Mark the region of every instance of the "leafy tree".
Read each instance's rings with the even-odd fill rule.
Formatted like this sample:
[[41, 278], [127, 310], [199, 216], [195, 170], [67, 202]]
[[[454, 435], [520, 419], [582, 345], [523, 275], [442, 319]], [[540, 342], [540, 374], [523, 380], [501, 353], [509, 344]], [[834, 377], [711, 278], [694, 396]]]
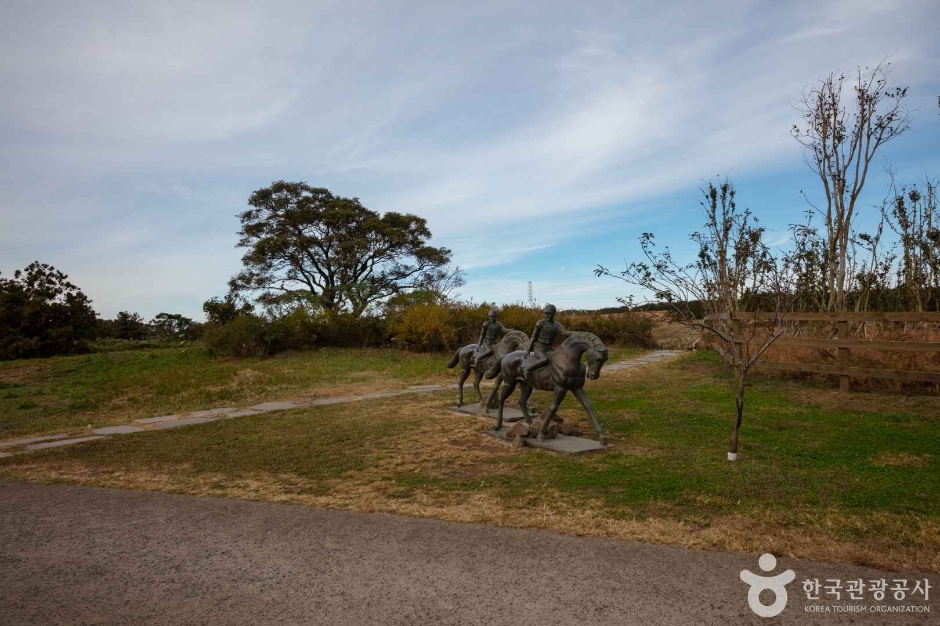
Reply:
[[333, 315], [344, 311], [358, 318], [373, 304], [401, 292], [446, 283], [451, 251], [426, 245], [431, 236], [424, 219], [415, 215], [389, 212], [382, 215], [363, 206], [358, 199], [335, 196], [326, 189], [312, 187], [304, 183], [277, 181], [269, 187], [257, 190], [248, 199], [252, 208], [240, 214], [241, 228], [238, 246], [249, 249], [243, 257], [244, 269], [230, 281], [231, 292], [258, 294], [256, 300], [265, 306], [305, 304], [323, 308]]
[[68, 276], [51, 265], [33, 262], [23, 270], [15, 271], [11, 280], [0, 277], [0, 359], [42, 357], [87, 351], [87, 342], [94, 339], [96, 327], [96, 314], [91, 305], [91, 300], [76, 286], [68, 281]]
[[188, 336], [188, 332], [193, 324], [193, 320], [180, 314], [172, 314], [161, 312], [151, 320], [150, 324], [161, 336], [179, 339], [184, 338]]
[[250, 302], [245, 301], [238, 298], [234, 294], [229, 294], [223, 298], [214, 297], [204, 302], [203, 306], [203, 310], [206, 315], [207, 323], [211, 324], [222, 325], [229, 323], [241, 316], [246, 315], [251, 315], [253, 312], [253, 307]]
[[112, 324], [114, 338], [129, 340], [141, 340], [145, 339], [148, 333], [148, 328], [141, 315], [135, 312], [122, 311], [118, 313]]

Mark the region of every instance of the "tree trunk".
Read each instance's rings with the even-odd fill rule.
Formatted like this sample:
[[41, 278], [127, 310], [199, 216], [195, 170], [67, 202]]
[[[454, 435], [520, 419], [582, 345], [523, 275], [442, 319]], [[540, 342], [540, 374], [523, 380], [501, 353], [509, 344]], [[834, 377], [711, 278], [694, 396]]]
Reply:
[[739, 430], [743, 419], [744, 399], [744, 378], [739, 374], [735, 396], [736, 414], [735, 419], [731, 433], [730, 443], [727, 457], [729, 461], [736, 461], [737, 457], [739, 436]]

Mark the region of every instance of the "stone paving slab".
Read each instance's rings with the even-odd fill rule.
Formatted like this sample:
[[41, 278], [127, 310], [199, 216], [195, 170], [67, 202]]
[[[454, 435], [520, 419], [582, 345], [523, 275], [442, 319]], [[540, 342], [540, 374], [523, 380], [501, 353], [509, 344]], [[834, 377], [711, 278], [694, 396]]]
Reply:
[[167, 415], [161, 416], [134, 420], [134, 423], [143, 424], [152, 424], [165, 422], [172, 421], [178, 419], [178, 415]]
[[29, 450], [39, 450], [64, 446], [105, 438], [102, 436], [88, 436], [72, 439], [66, 439], [42, 443], [31, 445], [26, 448]]
[[353, 400], [357, 398], [349, 397], [342, 396], [340, 397], [324, 398], [316, 399], [310, 402], [308, 406], [321, 406], [334, 404], [348, 402]]
[[50, 435], [23, 439], [19, 439], [0, 442], [0, 448], [4, 448], [22, 446], [34, 443], [53, 440], [63, 439], [69, 436], [68, 434], [56, 434]]
[[226, 415], [227, 418], [234, 418], [247, 416], [256, 415], [264, 413], [264, 411], [248, 409], [243, 409], [245, 410], [240, 410], [231, 412]]
[[101, 435], [124, 434], [129, 434], [143, 431], [146, 429], [128, 425], [118, 425], [120, 426], [115, 426], [99, 428], [92, 431], [96, 434]]
[[446, 388], [442, 385], [436, 384], [430, 384], [428, 385], [413, 385], [406, 388], [410, 391], [416, 392], [429, 391], [434, 391], [443, 390]]
[[404, 395], [409, 392], [401, 390], [396, 391], [378, 392], [363, 395], [358, 397], [358, 398], [363, 400], [368, 399], [378, 399], [383, 398], [394, 397]]
[[219, 417], [189, 417], [176, 420], [159, 423], [154, 427], [157, 429], [169, 429], [181, 427], [189, 425], [207, 423], [217, 421]]
[[238, 410], [236, 407], [224, 407], [220, 408], [189, 412], [188, 418], [197, 418], [220, 417], [225, 415], [230, 412]]
[[0, 452], [0, 458], [4, 458], [13, 456], [12, 453], [2, 452]]
[[274, 411], [292, 409], [302, 405], [292, 402], [268, 402], [249, 407], [254, 410], [266, 412], [269, 411]]
[[[603, 446], [598, 441], [581, 437], [567, 436], [559, 434], [553, 439], [547, 439], [541, 442], [534, 437], [527, 437], [523, 439], [525, 446], [549, 450], [566, 454], [576, 455], [612, 447], [610, 444]], [[507, 435], [508, 429], [504, 428], [499, 431], [487, 430], [487, 434], [506, 443], [512, 443]]]
[[[488, 413], [482, 408], [480, 403], [473, 403], [464, 405], [459, 407], [455, 406], [448, 407], [451, 411], [463, 414], [492, 419], [497, 419], [498, 409], [490, 409]], [[504, 422], [515, 422], [523, 419], [524, 415], [520, 409], [509, 407], [504, 407], [503, 415], [504, 417]]]

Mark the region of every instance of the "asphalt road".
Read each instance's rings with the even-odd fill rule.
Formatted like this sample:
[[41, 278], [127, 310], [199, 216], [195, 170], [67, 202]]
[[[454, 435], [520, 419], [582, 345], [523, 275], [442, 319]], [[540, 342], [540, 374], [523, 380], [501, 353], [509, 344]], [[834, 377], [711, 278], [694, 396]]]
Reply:
[[[673, 625], [678, 624], [938, 624], [938, 599], [877, 603], [870, 599], [856, 606], [926, 604], [930, 613], [835, 613], [847, 601], [806, 601], [801, 582], [804, 578], [891, 579], [901, 575], [868, 569], [780, 559], [773, 574], [790, 567], [797, 577], [788, 587], [789, 603], [779, 618], [759, 618], [747, 607], [747, 588], [738, 575], [743, 568], [760, 574], [756, 555], [728, 554], [548, 533], [263, 503], [140, 492], [0, 481], [0, 624], [353, 624], [510, 624], [514, 626], [561, 624]], [[930, 575], [931, 592], [940, 597], [940, 576]], [[806, 604], [831, 612], [806, 613]], [[927, 577], [923, 573], [906, 575], [910, 579]]]

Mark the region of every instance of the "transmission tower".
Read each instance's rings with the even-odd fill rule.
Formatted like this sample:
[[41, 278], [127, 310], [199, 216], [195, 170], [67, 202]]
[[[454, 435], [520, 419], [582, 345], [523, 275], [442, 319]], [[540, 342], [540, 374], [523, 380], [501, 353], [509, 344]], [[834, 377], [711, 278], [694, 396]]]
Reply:
[[535, 302], [533, 288], [532, 281], [528, 281], [528, 306], [531, 308], [535, 308], [536, 304]]

